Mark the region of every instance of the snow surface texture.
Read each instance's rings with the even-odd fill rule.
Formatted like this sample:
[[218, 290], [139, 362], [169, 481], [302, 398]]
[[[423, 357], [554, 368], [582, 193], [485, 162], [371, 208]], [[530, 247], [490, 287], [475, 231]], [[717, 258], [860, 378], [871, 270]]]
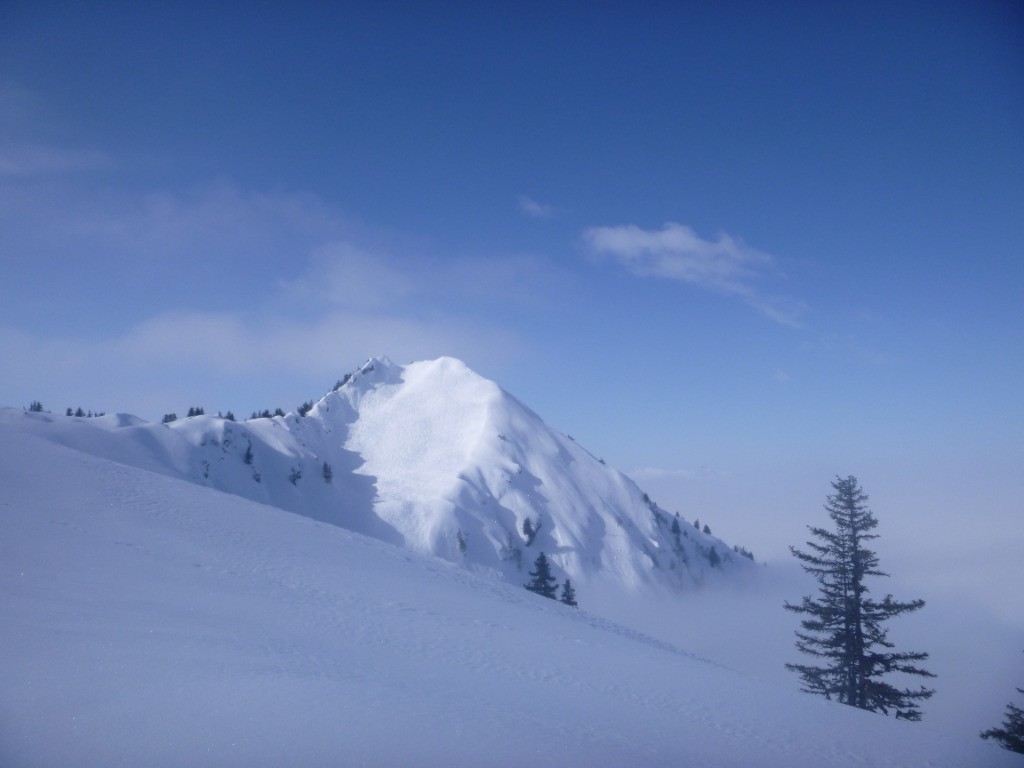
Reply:
[[[127, 415], [81, 418], [31, 413], [27, 423], [21, 410], [0, 410], [0, 417], [53, 441], [90, 453], [197, 483], [317, 519], [521, 584], [541, 550], [549, 557], [557, 578], [571, 577], [577, 585], [635, 590], [655, 585], [680, 589], [752, 569], [753, 563], [720, 540], [681, 521], [678, 535], [672, 533], [673, 518], [649, 499], [628, 477], [609, 467], [566, 436], [548, 427], [538, 416], [500, 388], [451, 357], [399, 366], [384, 358], [371, 359], [306, 414], [235, 422], [209, 416], [189, 417], [167, 425], [147, 423]], [[530, 545], [522, 531], [527, 519], [540, 530]]]
[[[12, 768], [147, 766], [601, 766], [1017, 766], [1019, 758], [975, 739], [944, 737], [932, 729], [886, 718], [759, 682], [623, 628], [449, 563], [246, 499], [55, 445], [25, 431], [10, 413], [0, 424], [0, 607], [0, 765]], [[157, 465], [190, 459], [169, 441], [151, 447]], [[278, 435], [285, 450], [294, 445], [286, 430], [267, 422], [267, 440]]]

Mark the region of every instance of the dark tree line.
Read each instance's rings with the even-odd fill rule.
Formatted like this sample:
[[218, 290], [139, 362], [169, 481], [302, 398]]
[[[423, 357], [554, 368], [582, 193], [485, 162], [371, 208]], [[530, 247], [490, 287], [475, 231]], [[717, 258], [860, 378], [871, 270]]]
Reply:
[[105, 412], [100, 411], [94, 412], [90, 410], [86, 411], [80, 407], [74, 409], [67, 407], [65, 415], [70, 417], [87, 418], [91, 418], [104, 416]]
[[259, 412], [253, 411], [248, 420], [254, 420], [264, 418], [268, 419], [275, 417], [281, 417], [285, 416], [285, 412], [280, 408], [276, 408], [273, 413], [265, 409]]

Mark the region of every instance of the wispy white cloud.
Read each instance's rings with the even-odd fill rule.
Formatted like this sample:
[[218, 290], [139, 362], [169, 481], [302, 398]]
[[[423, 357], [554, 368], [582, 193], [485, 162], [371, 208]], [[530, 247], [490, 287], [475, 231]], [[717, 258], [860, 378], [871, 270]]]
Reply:
[[[557, 284], [545, 260], [517, 255], [488, 258], [437, 256], [426, 243], [360, 226], [312, 195], [258, 195], [223, 181], [188, 191], [154, 193], [137, 200], [113, 193], [84, 194], [78, 184], [27, 185], [24, 190], [0, 189], [0, 249], [23, 254], [20, 275], [60, 274], [73, 288], [69, 297], [83, 307], [103, 310], [103, 322], [85, 324], [63, 317], [64, 301], [41, 293], [35, 304], [48, 304], [48, 330], [38, 330], [8, 304], [0, 310], [0, 358], [20, 361], [0, 382], [0, 404], [17, 404], [26, 397], [43, 399], [48, 406], [133, 410], [149, 419], [194, 400], [234, 410], [281, 405], [288, 408], [320, 392], [369, 355], [385, 354], [400, 362], [453, 354], [475, 367], [495, 371], [516, 363], [527, 353], [523, 337], [493, 311], [494, 304], [536, 300], [539, 285]], [[85, 252], [89, 261], [69, 275]]]
[[778, 267], [774, 257], [746, 245], [742, 240], [723, 233], [715, 240], [703, 240], [689, 227], [676, 223], [667, 223], [659, 230], [646, 230], [634, 225], [595, 227], [584, 230], [583, 239], [593, 255], [609, 258], [636, 276], [674, 280], [727, 296], [738, 298], [776, 322], [796, 327], [803, 306], [790, 298], [765, 294], [757, 283], [778, 274]]
[[284, 372], [302, 379], [322, 379], [320, 385], [332, 384], [325, 379], [338, 375], [371, 354], [386, 354], [398, 361], [456, 353], [479, 355], [496, 336], [516, 346], [509, 333], [492, 328], [486, 343], [456, 319], [440, 318], [426, 322], [389, 312], [365, 312], [358, 308], [354, 311], [335, 310], [304, 319], [280, 315], [266, 316], [233, 312], [173, 312], [150, 318], [107, 343], [114, 358], [172, 370], [186, 368], [207, 377], [272, 376]]
[[610, 255], [637, 275], [661, 277], [688, 282], [729, 293], [742, 293], [751, 279], [773, 266], [773, 257], [755, 250], [726, 234], [721, 234], [717, 241], [702, 240], [690, 227], [670, 222], [660, 230], [645, 230], [633, 225], [590, 228], [584, 232], [584, 239], [595, 253]]
[[417, 248], [401, 253], [402, 247], [356, 245], [351, 239], [336, 239], [314, 249], [307, 266], [296, 278], [284, 282], [282, 296], [294, 303], [339, 308], [378, 308], [427, 310], [428, 314], [464, 312], [468, 314], [481, 308], [493, 309], [496, 300], [504, 306], [534, 306], [548, 298], [563, 295], [567, 275], [551, 262], [534, 255], [515, 254], [474, 257], [445, 255], [439, 259]]
[[20, 405], [19, 400], [38, 399], [54, 411], [80, 405], [94, 410], [126, 411], [154, 420], [164, 413], [196, 403], [214, 409], [233, 410], [238, 414], [265, 407], [294, 408], [300, 401], [326, 393], [335, 380], [373, 354], [386, 354], [399, 363], [451, 354], [483, 368], [499, 367], [523, 354], [523, 341], [507, 328], [465, 324], [456, 316], [422, 320], [385, 312], [333, 311], [307, 318], [234, 312], [176, 311], [151, 317], [112, 337], [90, 339], [48, 336], [0, 326], [0, 355], [20, 362], [4, 376], [0, 405]]
[[296, 279], [283, 281], [283, 296], [293, 302], [340, 308], [367, 308], [393, 307], [412, 298], [423, 286], [415, 277], [414, 265], [404, 264], [389, 254], [371, 251], [344, 240], [334, 240], [313, 249], [307, 267]]
[[518, 205], [520, 210], [525, 214], [533, 218], [546, 219], [551, 218], [555, 215], [555, 210], [553, 206], [547, 204], [543, 204], [536, 201], [528, 196], [524, 195], [519, 198]]
[[[0, 185], [0, 252], [11, 254], [7, 267], [16, 267], [24, 274], [84, 268], [87, 253], [90, 278], [76, 283], [76, 294], [85, 294], [102, 278], [104, 290], [116, 290], [120, 281], [125, 289], [122, 304], [130, 304], [133, 295], [147, 290], [153, 314], [178, 306], [217, 308], [268, 303], [280, 310], [301, 306], [302, 312], [382, 307], [398, 312], [427, 307], [452, 315], [458, 306], [536, 302], [541, 295], [555, 294], [566, 279], [565, 270], [540, 256], [518, 253], [460, 255], [440, 251], [422, 238], [367, 227], [315, 195], [254, 193], [223, 179], [184, 190], [150, 192], [141, 196], [89, 184], [57, 182], [44, 185]], [[156, 291], [180, 280], [188, 280], [188, 292]]]
[[[228, 182], [218, 181], [179, 191], [153, 191], [143, 194], [69, 176], [28, 184], [0, 184], [0, 250], [11, 255], [7, 267], [28, 272], [52, 270], [72, 275], [89, 270], [76, 285], [76, 294], [88, 293], [100, 276], [112, 290], [120, 281], [128, 284], [121, 300], [130, 304], [131, 290], [150, 291], [150, 301], [187, 301], [215, 291], [226, 301], [240, 293], [223, 293], [228, 282], [236, 289], [253, 287], [263, 293], [274, 286], [277, 275], [292, 273], [316, 245], [342, 237], [348, 228], [345, 219], [312, 196], [263, 194], [245, 191]], [[182, 278], [191, 282], [187, 295], [152, 291]]]

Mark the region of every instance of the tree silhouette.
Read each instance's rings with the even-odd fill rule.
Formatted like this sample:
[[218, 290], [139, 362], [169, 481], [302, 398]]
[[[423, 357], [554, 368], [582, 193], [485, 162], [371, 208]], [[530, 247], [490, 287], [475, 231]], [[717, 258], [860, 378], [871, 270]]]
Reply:
[[529, 573], [531, 581], [525, 585], [525, 589], [551, 599], [556, 599], [557, 591], [557, 581], [551, 573], [549, 561], [542, 551], [534, 562], [534, 570]]
[[872, 532], [878, 522], [864, 504], [868, 498], [859, 487], [854, 476], [832, 482], [835, 493], [827, 497], [826, 509], [835, 525], [835, 531], [817, 527], [808, 527], [816, 541], [808, 541], [809, 553], [790, 547], [804, 569], [815, 577], [819, 585], [819, 599], [804, 596], [800, 604], [785, 603], [786, 609], [806, 615], [797, 634], [796, 647], [802, 652], [823, 660], [822, 666], [786, 664], [787, 668], [800, 674], [805, 691], [822, 695], [859, 708], [887, 714], [893, 709], [897, 718], [920, 720], [916, 702], [930, 698], [934, 691], [923, 687], [916, 690], [898, 688], [882, 680], [883, 676], [893, 672], [926, 677], [935, 676], [914, 664], [929, 657], [923, 652], [894, 652], [882, 623], [898, 615], [915, 611], [923, 607], [925, 601], [897, 602], [888, 594], [881, 602], [869, 598], [865, 577], [889, 575], [879, 570], [877, 555], [865, 547], [865, 542], [878, 537]]

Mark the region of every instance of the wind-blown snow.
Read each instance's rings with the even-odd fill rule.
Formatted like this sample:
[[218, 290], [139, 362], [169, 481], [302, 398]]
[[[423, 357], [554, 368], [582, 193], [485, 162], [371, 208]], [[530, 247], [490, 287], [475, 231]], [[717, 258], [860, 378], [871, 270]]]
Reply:
[[[10, 412], [0, 423], [0, 731], [0, 764], [14, 768], [145, 766], [555, 766], [1011, 766], [1020, 760], [976, 739], [946, 738], [930, 730], [770, 686], [615, 625], [449, 563], [198, 484], [71, 450], [32, 434], [37, 417]], [[151, 457], [182, 457], [169, 437], [152, 444]], [[281, 433], [282, 450], [302, 443]], [[104, 440], [94, 428], [87, 439]]]

